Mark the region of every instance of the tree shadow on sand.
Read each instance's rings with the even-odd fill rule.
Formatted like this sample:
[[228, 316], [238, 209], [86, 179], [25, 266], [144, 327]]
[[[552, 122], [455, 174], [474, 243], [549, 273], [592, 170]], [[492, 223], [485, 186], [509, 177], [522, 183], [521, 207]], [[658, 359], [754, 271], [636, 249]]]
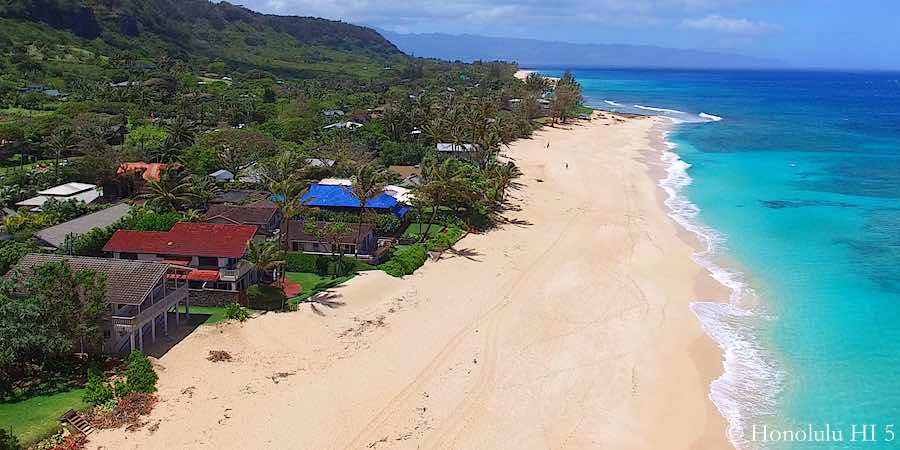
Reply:
[[330, 309], [336, 309], [345, 306], [346, 302], [336, 300], [341, 297], [341, 294], [331, 291], [326, 291], [315, 295], [302, 302], [309, 305], [311, 310], [317, 315], [325, 317], [325, 312], [319, 307], [324, 307]]

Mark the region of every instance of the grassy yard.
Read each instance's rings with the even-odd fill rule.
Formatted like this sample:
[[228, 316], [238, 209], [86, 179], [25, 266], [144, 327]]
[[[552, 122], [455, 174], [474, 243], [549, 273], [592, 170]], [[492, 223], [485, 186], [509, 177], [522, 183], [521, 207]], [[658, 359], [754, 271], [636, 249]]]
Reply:
[[302, 302], [316, 294], [341, 284], [353, 278], [356, 274], [343, 277], [333, 278], [335, 277], [325, 277], [312, 273], [289, 272], [285, 275], [289, 280], [297, 283], [301, 285], [303, 289], [302, 293], [296, 297], [289, 299], [290, 303], [295, 304]]
[[[207, 315], [209, 316], [203, 324], [204, 325], [213, 325], [225, 321], [225, 317], [224, 314], [225, 308], [221, 307], [213, 307], [191, 306], [190, 310], [193, 318], [194, 315]], [[182, 305], [179, 310], [181, 313], [185, 313], [185, 309]]]
[[85, 409], [87, 405], [82, 401], [83, 389], [78, 389], [52, 395], [40, 396], [14, 403], [0, 403], [0, 427], [10, 430], [16, 435], [24, 446], [29, 445], [54, 433], [58, 427], [58, 417], [70, 409]]
[[[415, 239], [421, 236], [428, 227], [427, 223], [423, 224], [415, 223], [411, 223], [408, 227], [404, 232], [402, 236], [405, 239]], [[443, 230], [444, 226], [440, 224], [432, 224], [431, 228], [427, 231], [429, 236], [434, 236], [438, 234]]]

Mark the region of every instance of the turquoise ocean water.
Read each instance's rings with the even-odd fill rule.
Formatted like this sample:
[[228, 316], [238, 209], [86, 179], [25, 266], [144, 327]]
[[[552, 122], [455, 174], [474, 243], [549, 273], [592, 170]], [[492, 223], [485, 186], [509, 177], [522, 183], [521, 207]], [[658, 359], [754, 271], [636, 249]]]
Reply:
[[[699, 299], [692, 307], [706, 330], [726, 351], [726, 373], [711, 386], [710, 396], [730, 424], [733, 443], [741, 449], [900, 449], [900, 400], [900, 73], [857, 73], [730, 71], [575, 70], [590, 106], [610, 110], [664, 115], [679, 123], [667, 138], [674, 152], [662, 155], [670, 175], [660, 184], [668, 193], [672, 217], [707, 240], [710, 249], [696, 256], [718, 279], [734, 290], [730, 304], [715, 304]], [[559, 70], [541, 69], [544, 74], [559, 75]]]

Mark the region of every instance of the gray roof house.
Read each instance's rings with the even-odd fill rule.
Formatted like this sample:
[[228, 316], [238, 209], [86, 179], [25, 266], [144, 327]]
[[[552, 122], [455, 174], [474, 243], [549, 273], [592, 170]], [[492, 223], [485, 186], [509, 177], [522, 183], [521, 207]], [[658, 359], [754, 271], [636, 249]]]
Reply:
[[130, 205], [122, 203], [75, 219], [70, 221], [37, 231], [35, 235], [39, 240], [42, 245], [58, 249], [62, 248], [67, 236], [72, 235], [77, 237], [90, 231], [95, 228], [104, 228], [109, 226], [126, 216], [130, 210]]
[[174, 308], [176, 326], [180, 321], [177, 307], [183, 303], [189, 316], [190, 307], [187, 282], [183, 280], [187, 269], [151, 261], [138, 261], [104, 258], [76, 257], [42, 254], [29, 254], [22, 258], [6, 277], [20, 282], [34, 274], [34, 267], [48, 263], [65, 261], [74, 270], [92, 270], [106, 275], [106, 286], [105, 299], [109, 313], [104, 323], [104, 350], [108, 353], [127, 353], [135, 349], [143, 350], [145, 334], [155, 343], [158, 329], [168, 336], [168, 311]]

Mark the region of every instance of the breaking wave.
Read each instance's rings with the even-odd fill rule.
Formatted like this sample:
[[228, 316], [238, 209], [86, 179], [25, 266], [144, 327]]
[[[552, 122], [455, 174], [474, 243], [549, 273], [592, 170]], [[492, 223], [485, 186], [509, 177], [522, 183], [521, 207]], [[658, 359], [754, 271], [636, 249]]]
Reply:
[[683, 190], [693, 182], [687, 171], [691, 166], [674, 152], [676, 145], [667, 141], [669, 151], [664, 152], [661, 158], [666, 168], [667, 175], [658, 184], [667, 193], [666, 205], [670, 211], [670, 216], [683, 227], [698, 236], [705, 245], [705, 249], [694, 254], [694, 260], [708, 270], [712, 277], [731, 290], [729, 303], [722, 303], [699, 300], [691, 304], [691, 308], [701, 323], [704, 330], [724, 351], [724, 373], [710, 385], [709, 397], [729, 424], [728, 434], [733, 444], [740, 449], [747, 449], [751, 447], [749, 440], [744, 438], [744, 431], [752, 418], [761, 415], [775, 414], [775, 398], [781, 388], [783, 376], [769, 361], [768, 353], [754, 333], [753, 322], [767, 318], [753, 309], [755, 293], [746, 282], [742, 273], [721, 266], [715, 261], [724, 249], [726, 236], [718, 231], [700, 223], [697, 218], [701, 210], [683, 194]]

